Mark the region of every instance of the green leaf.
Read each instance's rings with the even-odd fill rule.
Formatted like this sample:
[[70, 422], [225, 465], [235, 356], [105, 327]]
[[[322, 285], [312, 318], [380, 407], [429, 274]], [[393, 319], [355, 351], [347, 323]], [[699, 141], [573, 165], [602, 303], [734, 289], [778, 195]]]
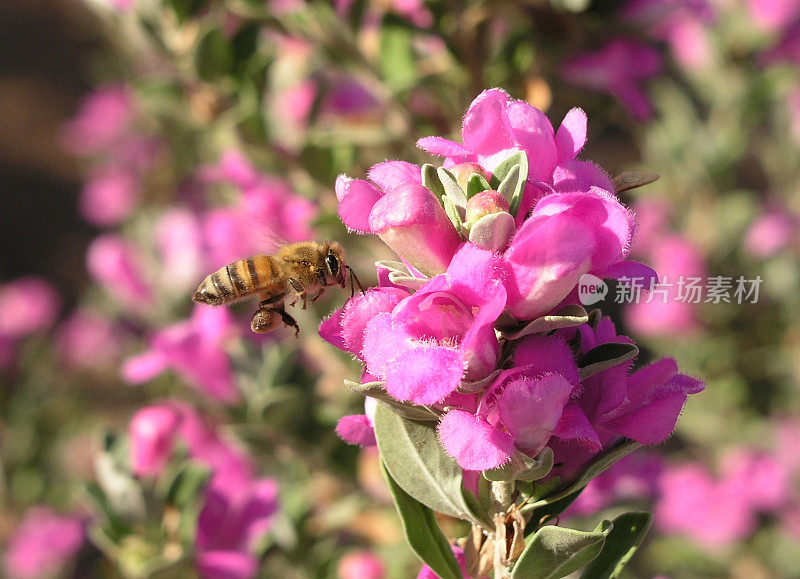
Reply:
[[206, 4], [205, 0], [169, 0], [168, 3], [172, 8], [178, 20], [181, 24], [198, 14], [201, 9]]
[[468, 178], [467, 189], [467, 199], [469, 199], [481, 192], [492, 189], [486, 178], [479, 174], [474, 173]]
[[610, 342], [598, 345], [582, 356], [578, 363], [580, 369], [579, 374], [581, 380], [588, 378], [606, 369], [619, 365], [636, 357], [638, 353], [638, 349], [634, 344]]
[[495, 252], [502, 252], [507, 246], [516, 229], [514, 218], [508, 213], [502, 212], [485, 215], [472, 224], [469, 231], [469, 241], [480, 248]]
[[614, 579], [619, 577], [623, 568], [630, 560], [649, 529], [653, 516], [647, 512], [629, 512], [621, 515], [613, 520], [613, 529], [606, 539], [605, 544], [600, 554], [581, 574], [581, 579]]
[[501, 467], [483, 472], [483, 477], [489, 481], [533, 481], [542, 479], [549, 474], [552, 469], [554, 460], [554, 455], [551, 447], [545, 447], [536, 458], [532, 458], [518, 451], [516, 451], [511, 460], [505, 465]]
[[214, 82], [231, 71], [234, 58], [232, 47], [221, 31], [217, 29], [210, 29], [199, 41], [195, 53], [195, 65], [199, 78], [207, 82]]
[[132, 529], [129, 523], [117, 513], [108, 498], [99, 485], [93, 482], [88, 482], [84, 488], [90, 501], [94, 506], [94, 510], [101, 515], [103, 533], [109, 540], [115, 544], [119, 542], [124, 537], [132, 533]]
[[467, 196], [452, 173], [443, 167], [439, 167], [436, 171], [444, 189], [446, 197], [452, 201], [454, 206], [458, 208], [460, 217], [463, 219], [463, 212], [466, 208]]
[[584, 308], [578, 305], [568, 305], [563, 308], [554, 314], [540, 317], [532, 321], [521, 329], [514, 331], [503, 331], [503, 336], [508, 339], [515, 340], [527, 335], [535, 333], [543, 333], [558, 329], [580, 325], [588, 322], [589, 318]]
[[588, 532], [546, 525], [537, 531], [514, 566], [511, 575], [512, 579], [553, 579], [565, 576], [579, 569], [597, 557], [603, 548], [606, 537], [614, 527], [610, 521], [603, 521], [594, 531]]
[[412, 35], [410, 31], [402, 26], [392, 25], [384, 25], [381, 32], [379, 62], [381, 71], [385, 77], [388, 85], [393, 89], [400, 90], [411, 88], [417, 84], [417, 77], [416, 64], [412, 44]]
[[647, 185], [654, 182], [660, 178], [659, 174], [643, 171], [631, 171], [629, 172], [625, 172], [615, 177], [612, 181], [614, 187], [617, 192], [620, 192], [633, 189]]
[[397, 509], [401, 519], [405, 535], [412, 549], [436, 574], [444, 579], [462, 579], [463, 577], [449, 543], [436, 522], [433, 511], [406, 493], [398, 483], [393, 479], [385, 465], [382, 463], [382, 470], [390, 488]]
[[438, 199], [445, 195], [445, 190], [439, 178], [436, 167], [431, 164], [427, 163], [421, 167], [422, 185], [435, 194]]
[[456, 230], [460, 236], [463, 228], [463, 223], [458, 209], [450, 197], [444, 195], [442, 200], [445, 212]]
[[492, 187], [503, 195], [508, 199], [510, 206], [510, 213], [515, 216], [519, 208], [529, 172], [529, 165], [526, 153], [523, 151], [519, 151], [498, 165], [493, 173], [489, 182]]
[[181, 509], [186, 506], [194, 504], [200, 496], [211, 475], [209, 469], [197, 463], [190, 461], [185, 461], [181, 467], [172, 479], [166, 492], [166, 500]]
[[439, 441], [435, 425], [430, 422], [419, 422], [403, 418], [394, 412], [384, 403], [379, 403], [376, 408], [374, 428], [378, 446], [382, 459], [392, 477], [406, 493], [435, 511], [473, 522], [491, 526], [490, 522], [483, 521], [473, 512], [464, 496], [462, 470], [453, 458], [448, 455]]
[[345, 379], [345, 385], [352, 390], [357, 393], [377, 399], [391, 406], [392, 411], [406, 418], [419, 421], [439, 421], [439, 414], [427, 407], [397, 400], [387, 393], [382, 382], [371, 382], [362, 384]]

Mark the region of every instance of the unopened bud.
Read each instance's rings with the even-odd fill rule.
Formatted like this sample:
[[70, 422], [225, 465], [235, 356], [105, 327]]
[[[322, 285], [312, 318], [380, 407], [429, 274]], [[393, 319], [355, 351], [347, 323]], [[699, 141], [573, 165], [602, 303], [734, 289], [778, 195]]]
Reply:
[[481, 218], [490, 214], [504, 212], [509, 212], [509, 203], [507, 199], [497, 191], [492, 190], [488, 190], [477, 194], [467, 201], [465, 221], [471, 224], [476, 222]]
[[456, 181], [463, 191], [467, 192], [469, 178], [474, 174], [477, 174], [485, 178], [488, 183], [490, 178], [489, 173], [476, 163], [466, 162], [455, 165], [448, 169], [456, 179]]

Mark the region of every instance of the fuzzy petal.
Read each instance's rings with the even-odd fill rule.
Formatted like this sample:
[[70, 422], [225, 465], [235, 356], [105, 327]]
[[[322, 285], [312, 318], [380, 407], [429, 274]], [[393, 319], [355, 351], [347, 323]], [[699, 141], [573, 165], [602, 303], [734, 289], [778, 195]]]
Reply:
[[515, 438], [516, 446], [533, 457], [542, 450], [556, 427], [573, 387], [564, 377], [558, 374], [547, 374], [539, 379], [533, 380], [517, 380], [508, 384], [497, 402], [501, 421]]
[[469, 149], [458, 143], [439, 137], [426, 137], [418, 140], [416, 144], [419, 148], [434, 155], [449, 157], [468, 157], [473, 154]]
[[498, 467], [509, 461], [514, 450], [513, 439], [510, 435], [492, 426], [483, 418], [462, 410], [454, 409], [447, 413], [442, 419], [438, 429], [441, 442], [449, 454], [454, 457], [461, 467], [468, 470], [482, 471]]
[[340, 176], [337, 180], [336, 188], [338, 197], [341, 190], [340, 204], [338, 212], [342, 220], [349, 230], [364, 233], [371, 232], [369, 220], [370, 213], [377, 202], [383, 195], [381, 191], [367, 181]]
[[552, 176], [552, 185], [555, 190], [559, 192], [577, 191], [588, 190], [590, 187], [595, 186], [608, 191], [614, 191], [613, 185], [611, 180], [603, 170], [592, 162], [572, 159], [562, 161], [554, 170]]
[[573, 159], [582, 149], [587, 139], [587, 115], [581, 108], [572, 108], [564, 118], [555, 136], [555, 141], [558, 152], [558, 159], [559, 163]]
[[369, 419], [366, 415], [348, 415], [340, 418], [336, 427], [336, 432], [339, 437], [350, 444], [362, 446], [376, 446], [376, 441], [373, 427]]
[[404, 351], [386, 366], [386, 389], [391, 395], [399, 400], [408, 400], [418, 404], [432, 404], [440, 401], [457, 388], [464, 374], [466, 361], [460, 351], [445, 347], [421, 345]]
[[374, 165], [369, 171], [368, 176], [371, 181], [375, 183], [387, 193], [396, 187], [405, 183], [421, 185], [421, 168], [414, 164], [408, 162], [407, 161], [387, 161]]
[[482, 92], [471, 104], [464, 118], [462, 133], [464, 146], [478, 153], [482, 156], [489, 156], [495, 153], [514, 147], [515, 143], [506, 110], [506, 106], [509, 100], [509, 95], [500, 89], [491, 89]]

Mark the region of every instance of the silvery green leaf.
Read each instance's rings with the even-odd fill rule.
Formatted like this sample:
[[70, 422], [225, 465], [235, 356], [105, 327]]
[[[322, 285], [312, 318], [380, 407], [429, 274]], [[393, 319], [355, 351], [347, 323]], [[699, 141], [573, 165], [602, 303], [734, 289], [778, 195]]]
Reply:
[[514, 331], [503, 331], [503, 336], [508, 339], [515, 340], [529, 334], [549, 332], [556, 329], [577, 326], [588, 322], [589, 318], [584, 308], [578, 305], [568, 305], [563, 308], [554, 314], [543, 316], [532, 321], [521, 329]]
[[481, 174], [474, 173], [468, 178], [467, 189], [467, 198], [469, 199], [481, 192], [492, 189], [489, 183]]
[[514, 566], [511, 575], [511, 579], [556, 579], [573, 573], [597, 557], [603, 548], [606, 538], [614, 527], [610, 521], [604, 520], [592, 531], [588, 532], [548, 525], [543, 527], [536, 532]]
[[443, 206], [447, 215], [457, 232], [463, 237], [462, 233], [463, 229], [463, 221], [459, 210], [455, 205], [451, 198], [447, 196], [442, 197]]
[[455, 207], [458, 208], [461, 219], [463, 222], [467, 199], [466, 194], [458, 183], [454, 175], [450, 171], [440, 166], [437, 170], [438, 177], [443, 186], [446, 197], [450, 199]]
[[499, 252], [503, 251], [507, 246], [514, 234], [516, 228], [514, 219], [510, 213], [501, 212], [486, 215], [482, 217], [471, 226], [469, 232], [469, 241], [479, 247], [490, 251]]
[[489, 481], [524, 481], [528, 482], [541, 479], [548, 475], [552, 469], [554, 462], [554, 453], [550, 447], [545, 447], [536, 458], [532, 458], [516, 450], [510, 462], [501, 467], [483, 472], [483, 478]]
[[518, 184], [519, 179], [520, 167], [518, 163], [510, 168], [509, 172], [499, 185], [497, 191], [507, 199], [510, 203]]
[[660, 178], [659, 174], [643, 171], [630, 171], [628, 172], [624, 172], [617, 176], [612, 181], [612, 183], [617, 192], [620, 192], [637, 188], [647, 185], [654, 182]]
[[143, 521], [146, 516], [146, 503], [140, 483], [128, 472], [120, 466], [108, 452], [103, 452], [96, 457], [94, 466], [98, 483], [109, 504], [116, 514], [130, 521]]
[[403, 489], [393, 478], [383, 463], [382, 471], [389, 485], [396, 507], [401, 519], [404, 533], [411, 548], [438, 576], [447, 579], [459, 579], [463, 577], [460, 568], [447, 539], [437, 524], [432, 510], [408, 494]]
[[580, 379], [583, 380], [609, 368], [619, 365], [632, 359], [638, 354], [638, 349], [634, 344], [610, 342], [598, 345], [582, 356], [578, 362]]
[[401, 488], [412, 497], [435, 511], [483, 525], [492, 525], [473, 512], [465, 497], [463, 486], [463, 472], [455, 460], [449, 456], [440, 443], [435, 425], [430, 422], [419, 422], [403, 418], [392, 411], [384, 402], [377, 404], [375, 416], [375, 433], [380, 454], [388, 472]]
[[601, 553], [586, 568], [581, 575], [581, 579], [615, 579], [619, 577], [623, 569], [635, 552], [649, 529], [652, 518], [652, 514], [645, 512], [629, 512], [621, 515], [613, 520], [613, 528], [607, 537]]
[[519, 208], [529, 172], [529, 165], [527, 156], [524, 151], [519, 151], [502, 162], [496, 167], [489, 182], [494, 189], [500, 191], [500, 187], [510, 174], [517, 173], [504, 188], [509, 188], [508, 195], [504, 195], [509, 201], [511, 214], [515, 215]]
[[384, 388], [384, 382], [376, 381], [363, 384], [345, 379], [345, 385], [354, 392], [377, 399], [389, 405], [392, 411], [403, 417], [419, 421], [438, 421], [440, 417], [438, 413], [426, 406], [416, 405], [409, 402], [400, 401], [392, 397]]
[[427, 163], [422, 165], [421, 174], [422, 185], [430, 190], [438, 199], [445, 195], [445, 190], [439, 178], [436, 167], [431, 164]]

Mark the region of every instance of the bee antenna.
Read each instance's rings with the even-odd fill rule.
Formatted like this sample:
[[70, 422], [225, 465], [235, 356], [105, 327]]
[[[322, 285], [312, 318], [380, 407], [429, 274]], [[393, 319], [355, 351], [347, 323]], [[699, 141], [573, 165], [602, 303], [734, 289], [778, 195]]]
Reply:
[[350, 278], [351, 292], [351, 299], [354, 295], [354, 283], [357, 284], [361, 293], [364, 293], [364, 289], [362, 285], [355, 274], [354, 270], [349, 266], [345, 266], [348, 272]]

